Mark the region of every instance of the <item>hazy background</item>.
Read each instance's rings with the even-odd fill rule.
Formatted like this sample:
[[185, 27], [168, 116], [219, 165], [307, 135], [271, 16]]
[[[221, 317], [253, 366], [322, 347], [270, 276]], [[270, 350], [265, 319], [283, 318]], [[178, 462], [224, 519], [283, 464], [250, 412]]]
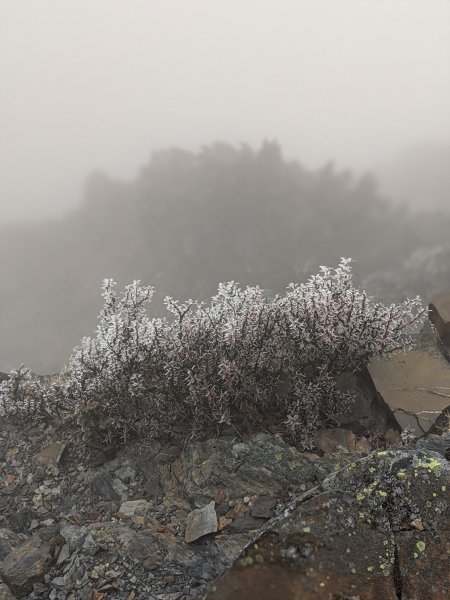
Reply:
[[323, 261], [335, 264], [341, 254], [355, 256], [358, 277], [381, 297], [400, 297], [408, 292], [428, 295], [450, 288], [449, 248], [450, 124], [450, 0], [129, 0], [0, 0], [0, 371], [24, 362], [41, 371], [59, 369], [81, 335], [92, 333], [99, 304], [98, 291], [102, 277], [112, 276], [124, 283], [138, 277], [168, 293], [208, 295], [220, 279], [231, 278], [277, 290]]
[[446, 0], [64, 0], [0, 0], [0, 37], [1, 219], [48, 217], [80, 202], [84, 179], [89, 172], [99, 169], [119, 177], [131, 178], [153, 150], [173, 146], [194, 149], [217, 140], [258, 145], [263, 138], [277, 138], [287, 154], [313, 167], [330, 160], [355, 169], [372, 169], [410, 147], [450, 139], [450, 2]]

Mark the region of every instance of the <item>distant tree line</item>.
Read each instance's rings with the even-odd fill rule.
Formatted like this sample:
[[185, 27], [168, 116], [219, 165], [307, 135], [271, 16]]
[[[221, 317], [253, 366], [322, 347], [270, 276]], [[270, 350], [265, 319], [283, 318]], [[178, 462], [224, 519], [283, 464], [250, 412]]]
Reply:
[[[421, 257], [447, 243], [450, 217], [447, 213], [421, 215], [393, 205], [378, 192], [375, 179], [368, 174], [357, 178], [349, 171], [338, 171], [330, 164], [318, 170], [307, 169], [297, 162], [285, 160], [277, 143], [267, 142], [256, 150], [244, 145], [238, 148], [220, 142], [197, 153], [173, 149], [155, 154], [133, 182], [121, 182], [97, 173], [87, 181], [84, 204], [64, 218], [43, 224], [4, 227], [0, 232], [0, 370], [7, 370], [24, 362], [37, 371], [56, 371], [81, 336], [93, 334], [99, 309], [98, 288], [103, 278], [112, 277], [122, 285], [136, 278], [156, 288], [153, 313], [163, 312], [162, 299], [166, 294], [180, 298], [210, 298], [220, 282], [233, 280], [245, 285], [260, 285], [270, 296], [283, 291], [289, 283], [301, 280], [323, 264], [334, 264], [340, 256], [353, 256], [356, 283], [367, 279], [369, 290], [381, 299], [401, 300], [408, 294], [427, 293], [432, 284], [423, 290], [420, 277], [426, 274], [414, 272], [414, 253], [421, 249]], [[435, 269], [440, 278], [445, 276], [445, 267]], [[408, 276], [403, 277], [405, 263], [408, 268]]]

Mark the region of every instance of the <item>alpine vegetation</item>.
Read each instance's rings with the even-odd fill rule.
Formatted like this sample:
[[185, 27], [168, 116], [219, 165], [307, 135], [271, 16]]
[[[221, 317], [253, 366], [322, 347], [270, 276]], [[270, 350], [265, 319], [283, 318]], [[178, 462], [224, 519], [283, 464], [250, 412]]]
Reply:
[[[119, 438], [124, 442], [131, 438], [152, 439], [181, 430], [194, 434], [207, 428], [231, 426], [240, 434], [269, 424], [300, 448], [312, 448], [316, 429], [336, 425], [352, 400], [335, 388], [335, 377], [345, 371], [357, 371], [365, 367], [374, 355], [383, 356], [412, 346], [412, 334], [417, 331], [426, 313], [418, 298], [387, 306], [372, 302], [366, 293], [353, 287], [350, 259], [342, 259], [335, 270], [324, 267], [304, 284], [290, 284], [285, 294], [269, 299], [258, 286], [242, 288], [234, 282], [221, 284], [208, 304], [192, 300], [181, 302], [168, 297], [164, 300], [171, 318], [149, 318], [147, 311], [154, 290], [135, 281], [118, 296], [113, 280], [105, 280], [103, 287], [104, 306], [100, 314], [96, 337], [85, 338], [73, 352], [62, 378], [61, 392], [66, 406], [79, 415], [81, 423], [87, 411], [93, 411], [106, 436]], [[0, 391], [0, 410], [8, 415], [6, 395]]]
[[18, 369], [12, 370], [7, 378], [0, 382], [0, 417], [18, 420], [24, 419], [29, 420], [35, 420], [50, 419], [56, 416], [66, 408], [64, 404], [64, 395], [61, 389], [59, 377], [34, 376], [29, 369], [22, 366]]

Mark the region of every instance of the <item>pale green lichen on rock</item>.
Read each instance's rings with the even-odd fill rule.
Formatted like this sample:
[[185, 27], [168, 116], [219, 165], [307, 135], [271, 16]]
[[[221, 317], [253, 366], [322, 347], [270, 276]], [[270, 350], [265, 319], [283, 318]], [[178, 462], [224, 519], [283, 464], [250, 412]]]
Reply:
[[419, 552], [423, 553], [425, 550], [426, 546], [425, 542], [424, 542], [420, 540], [416, 543], [416, 547], [419, 551]]
[[243, 558], [240, 561], [241, 566], [245, 567], [250, 566], [251, 566], [254, 564], [254, 560], [251, 556], [247, 556]]

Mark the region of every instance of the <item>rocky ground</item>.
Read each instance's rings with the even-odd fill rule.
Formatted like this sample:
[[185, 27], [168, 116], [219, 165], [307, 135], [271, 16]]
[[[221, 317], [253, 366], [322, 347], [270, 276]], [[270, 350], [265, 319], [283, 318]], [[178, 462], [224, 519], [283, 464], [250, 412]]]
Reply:
[[60, 424], [37, 427], [7, 426], [0, 435], [1, 481], [0, 512], [0, 571], [4, 584], [0, 588], [0, 599], [16, 597], [64, 599], [156, 598], [166, 600], [201, 597], [208, 583], [230, 564], [261, 526], [295, 497], [318, 484], [328, 475], [361, 455], [343, 452], [322, 455], [301, 453], [285, 444], [280, 437], [259, 433], [244, 442], [228, 437], [189, 444], [182, 448], [174, 446], [146, 448], [128, 447], [109, 460], [88, 455], [75, 427]]
[[[301, 453], [285, 444], [279, 436], [257, 434], [243, 441], [229, 436], [190, 443], [183, 448], [174, 446], [146, 448], [128, 447], [119, 451], [114, 458], [88, 455], [73, 425], [26, 427], [8, 426], [0, 435], [1, 472], [0, 521], [0, 598], [4, 600], [21, 597], [78, 600], [141, 599], [176, 600], [203, 597], [210, 583], [231, 564], [267, 524], [273, 532], [281, 527], [278, 514], [302, 527], [312, 545], [320, 543], [334, 556], [343, 552], [350, 543], [351, 555], [346, 557], [360, 575], [361, 562], [354, 559], [361, 552], [356, 543], [378, 548], [383, 535], [392, 540], [392, 532], [371, 533], [371, 525], [364, 525], [363, 537], [355, 533], [372, 509], [356, 499], [371, 484], [364, 475], [372, 472], [387, 452], [382, 450], [354, 452], [337, 443], [340, 450], [322, 454]], [[420, 518], [428, 548], [436, 531], [442, 532], [448, 501], [446, 488], [447, 467], [427, 467], [435, 456], [429, 448], [426, 456], [398, 446], [388, 453], [388, 463], [408, 473], [408, 481], [415, 483], [412, 460], [419, 460], [419, 472], [429, 478], [429, 506], [410, 514], [412, 521]], [[337, 519], [331, 526], [350, 537], [331, 550], [322, 527], [332, 507]], [[330, 444], [332, 439], [353, 444], [358, 438], [338, 430], [322, 436], [322, 444]], [[445, 436], [428, 436], [440, 453], [440, 466], [445, 464], [444, 450], [450, 442]], [[298, 520], [306, 497], [312, 513]], [[267, 596], [228, 595], [224, 598], [263, 598]], [[379, 571], [380, 567], [372, 556], [364, 560]], [[285, 541], [283, 553], [295, 546]]]
[[432, 435], [407, 447], [373, 452], [326, 477], [322, 484], [300, 496], [288, 510], [271, 520], [243, 551], [232, 567], [214, 582], [206, 596], [207, 600], [272, 600], [275, 596], [279, 600], [319, 600], [323, 599], [340, 600], [444, 600], [450, 597], [450, 524], [448, 511], [450, 499], [450, 452], [450, 435], [447, 431], [442, 437]]

